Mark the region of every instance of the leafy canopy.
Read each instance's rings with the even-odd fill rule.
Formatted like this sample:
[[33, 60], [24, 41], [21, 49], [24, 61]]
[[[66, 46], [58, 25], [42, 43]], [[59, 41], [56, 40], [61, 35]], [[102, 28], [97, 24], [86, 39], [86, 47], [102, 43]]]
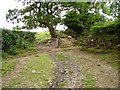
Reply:
[[19, 9], [9, 10], [7, 15], [6, 17], [8, 21], [12, 21], [13, 23], [17, 22], [15, 23], [23, 22], [24, 24], [25, 25], [21, 28], [34, 29], [32, 28], [43, 27], [49, 27], [46, 25], [52, 25], [54, 26], [58, 24], [56, 23], [59, 23], [61, 19], [60, 17], [61, 9], [61, 4], [57, 2], [37, 2], [33, 1], [29, 0], [31, 1], [27, 0], [29, 1], [24, 1], [24, 7], [21, 9]]

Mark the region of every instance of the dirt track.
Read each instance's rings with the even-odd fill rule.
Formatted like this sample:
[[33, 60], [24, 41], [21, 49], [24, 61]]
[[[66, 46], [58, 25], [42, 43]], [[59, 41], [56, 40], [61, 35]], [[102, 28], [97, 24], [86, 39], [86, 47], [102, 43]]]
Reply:
[[[89, 54], [79, 50], [75, 47], [63, 49], [63, 48], [52, 48], [40, 46], [39, 45], [38, 50], [41, 51], [37, 53], [45, 52], [49, 54], [54, 62], [55, 62], [56, 66], [55, 73], [55, 79], [51, 86], [45, 88], [56, 88], [60, 87], [73, 88], [84, 88], [86, 85], [85, 81], [83, 80], [89, 79], [86, 77], [92, 75], [92, 79], [94, 79], [94, 83], [93, 81], [92, 84], [92, 86], [99, 88], [117, 88], [118, 86], [118, 70], [114, 69], [113, 67], [109, 65], [105, 62], [100, 60], [100, 59], [96, 57], [92, 54]], [[10, 76], [15, 76], [19, 75], [19, 71], [21, 68], [26, 62], [28, 60], [32, 57], [31, 56], [27, 56], [19, 59], [17, 64], [14, 70], [15, 71], [13, 71], [5, 77], [3, 79], [3, 84], [4, 84], [10, 80]], [[57, 59], [56, 54], [58, 52], [62, 52], [64, 55], [69, 57], [69, 59], [62, 61]], [[87, 84], [91, 83], [91, 81], [88, 80], [87, 83]]]

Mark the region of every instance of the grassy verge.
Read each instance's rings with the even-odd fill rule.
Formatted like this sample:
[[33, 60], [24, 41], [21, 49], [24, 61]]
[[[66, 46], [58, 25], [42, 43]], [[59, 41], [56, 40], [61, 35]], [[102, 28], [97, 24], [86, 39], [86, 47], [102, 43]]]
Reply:
[[16, 60], [8, 60], [6, 61], [2, 61], [2, 76], [4, 76], [9, 72], [13, 70], [16, 64]]
[[70, 57], [66, 55], [65, 56], [63, 52], [59, 52], [55, 54], [57, 55], [56, 56], [58, 60], [63, 60], [61, 61], [68, 60], [69, 60]]
[[41, 54], [36, 57], [35, 56], [31, 58], [31, 59], [27, 61], [25, 65], [23, 67], [19, 75], [20, 76], [17, 76], [10, 80], [7, 85], [4, 85], [4, 87], [12, 87], [16, 88], [14, 87], [21, 88], [47, 88], [51, 85], [54, 78], [54, 67], [53, 63], [55, 63], [51, 60], [49, 55], [45, 53], [44, 53], [42, 54]]
[[36, 39], [37, 43], [40, 43], [45, 41], [45, 40], [50, 38], [50, 33], [48, 32], [40, 32], [36, 34]]
[[7, 53], [2, 52], [1, 55], [2, 60], [0, 62], [2, 64], [1, 68], [2, 68], [1, 72], [3, 77], [9, 72], [14, 69], [15, 65], [16, 65], [16, 61], [18, 61], [15, 59], [26, 56], [30, 54], [35, 53], [35, 49], [34, 45], [32, 46], [27, 49], [18, 49], [18, 54], [16, 55], [11, 55]]

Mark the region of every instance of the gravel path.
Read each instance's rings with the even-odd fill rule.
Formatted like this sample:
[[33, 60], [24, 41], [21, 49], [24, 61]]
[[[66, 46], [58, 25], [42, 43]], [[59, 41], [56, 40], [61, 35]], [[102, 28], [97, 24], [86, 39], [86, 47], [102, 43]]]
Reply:
[[[52, 86], [50, 87], [55, 88], [65, 87], [70, 88], [82, 88], [83, 87], [82, 76], [83, 76], [82, 73], [81, 74], [78, 66], [76, 62], [72, 60], [64, 60], [66, 61], [58, 60], [56, 57], [56, 53], [50, 53], [52, 58], [53, 61], [54, 59], [54, 63], [55, 62], [57, 67], [55, 71], [56, 75], [56, 77], [55, 81], [54, 81]], [[65, 84], [63, 86], [60, 84]]]

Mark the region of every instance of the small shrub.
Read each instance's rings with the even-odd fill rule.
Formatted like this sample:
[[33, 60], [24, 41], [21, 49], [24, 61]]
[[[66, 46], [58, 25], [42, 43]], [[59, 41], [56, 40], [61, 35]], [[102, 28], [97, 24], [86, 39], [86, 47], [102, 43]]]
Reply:
[[27, 48], [27, 46], [29, 42], [27, 41], [23, 38], [20, 38], [16, 40], [16, 46], [19, 47], [23, 48]]
[[9, 54], [14, 55], [18, 54], [18, 48], [15, 46], [11, 46], [9, 50]]

